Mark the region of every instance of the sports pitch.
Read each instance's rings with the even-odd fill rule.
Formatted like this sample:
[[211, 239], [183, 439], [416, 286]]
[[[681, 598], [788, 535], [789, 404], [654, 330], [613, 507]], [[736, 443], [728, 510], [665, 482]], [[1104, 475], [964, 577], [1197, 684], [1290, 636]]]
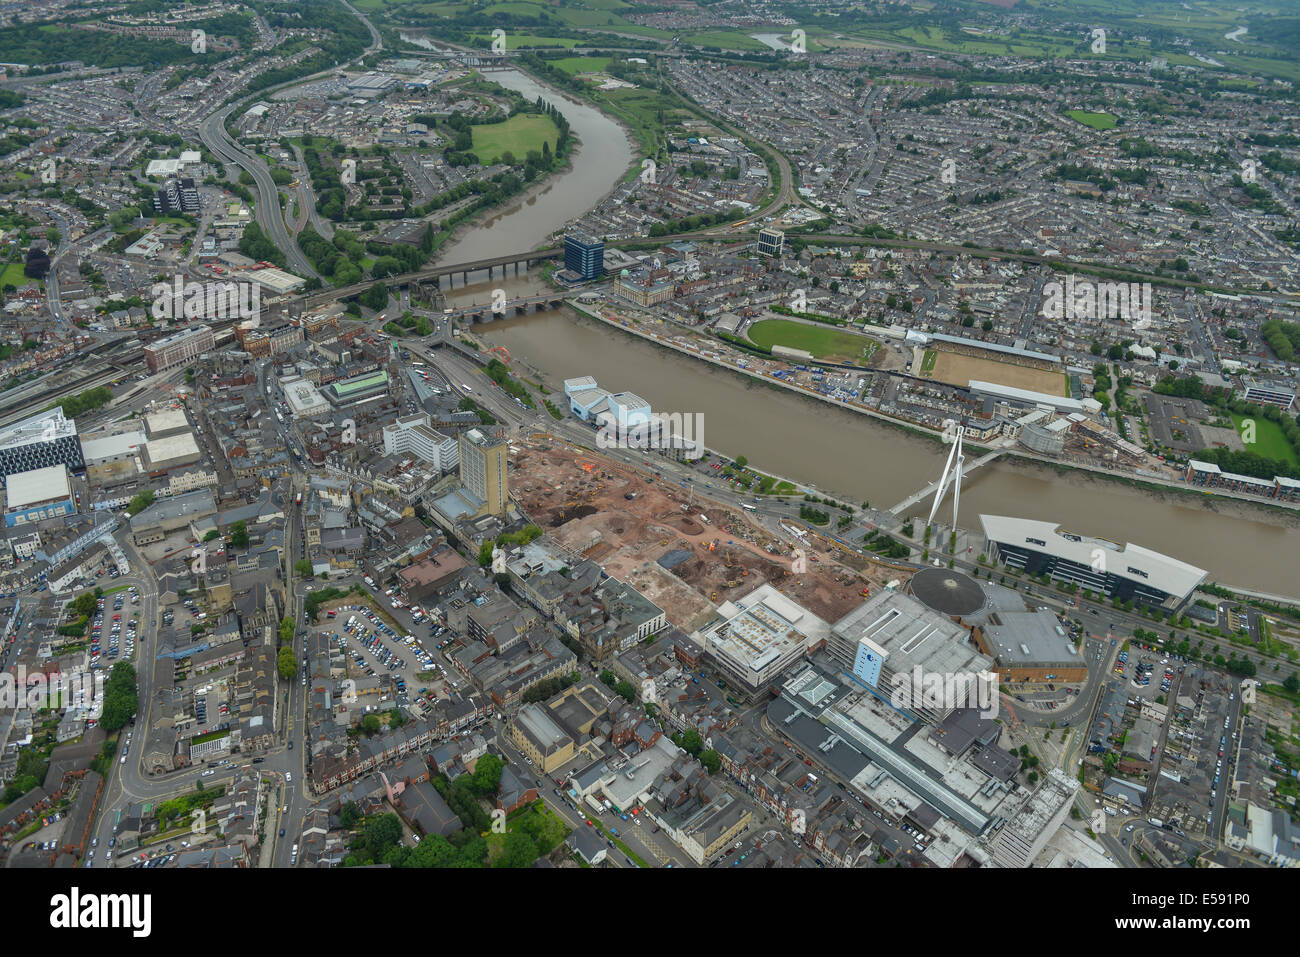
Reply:
[[934, 366], [928, 377], [940, 382], [965, 388], [971, 379], [1058, 396], [1069, 396], [1068, 379], [1063, 371], [1047, 371], [984, 358], [939, 351], [935, 355]]

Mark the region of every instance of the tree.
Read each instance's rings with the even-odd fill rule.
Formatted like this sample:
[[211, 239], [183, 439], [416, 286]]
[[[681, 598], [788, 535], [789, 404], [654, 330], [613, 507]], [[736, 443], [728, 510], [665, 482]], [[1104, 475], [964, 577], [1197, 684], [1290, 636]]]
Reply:
[[461, 853], [444, 836], [434, 833], [423, 838], [407, 859], [406, 866], [417, 868], [446, 868], [455, 866]]
[[520, 868], [529, 867], [538, 857], [538, 850], [532, 838], [521, 829], [517, 828], [508, 832], [505, 839], [503, 852], [496, 862], [495, 866], [503, 868]]
[[387, 813], [371, 819], [367, 822], [365, 830], [365, 844], [374, 860], [380, 861], [388, 851], [400, 842], [402, 832], [401, 821], [395, 813]]
[[498, 790], [501, 774], [505, 764], [504, 760], [497, 756], [489, 753], [480, 757], [476, 763], [475, 769], [471, 776], [472, 787], [476, 795], [483, 797], [496, 794]]
[[379, 717], [373, 714], [368, 714], [363, 718], [362, 725], [363, 731], [369, 736], [378, 732], [381, 727], [381, 723]]
[[699, 756], [703, 748], [703, 742], [698, 732], [694, 729], [688, 729], [681, 737], [679, 744], [683, 749], [693, 756]]
[[142, 511], [154, 502], [155, 496], [153, 491], [148, 489], [134, 495], [128, 504], [127, 509], [128, 515], [133, 516]]
[[205, 535], [203, 541], [205, 543], [217, 539], [220, 535], [219, 531], [215, 528], [209, 530]]
[[355, 801], [349, 801], [340, 809], [340, 823], [345, 828], [352, 828], [362, 817], [359, 807]]
[[281, 622], [279, 628], [279, 638], [281, 644], [291, 644], [295, 632], [296, 624], [293, 618], [286, 617]]
[[630, 682], [624, 681], [619, 681], [614, 687], [615, 692], [630, 702], [634, 701], [636, 696], [636, 689]]
[[234, 523], [231, 528], [230, 539], [232, 546], [237, 548], [244, 549], [248, 547], [250, 540], [249, 535], [247, 531], [246, 524], [242, 519]]
[[104, 690], [104, 701], [100, 724], [107, 732], [116, 731], [125, 725], [138, 711], [138, 696], [135, 668], [126, 662], [120, 662], [113, 667]]
[[277, 658], [277, 670], [282, 680], [291, 680], [297, 670], [298, 664], [292, 646], [287, 644], [280, 648]]
[[720, 757], [716, 751], [710, 749], [702, 751], [699, 755], [699, 759], [702, 765], [704, 765], [710, 774], [716, 774], [720, 769]]
[[363, 305], [374, 311], [378, 311], [386, 307], [389, 298], [389, 294], [386, 284], [382, 282], [374, 282], [367, 291], [361, 294], [360, 300]]
[[294, 567], [295, 571], [300, 577], [309, 578], [314, 577], [313, 568], [311, 561], [305, 558], [295, 562]]

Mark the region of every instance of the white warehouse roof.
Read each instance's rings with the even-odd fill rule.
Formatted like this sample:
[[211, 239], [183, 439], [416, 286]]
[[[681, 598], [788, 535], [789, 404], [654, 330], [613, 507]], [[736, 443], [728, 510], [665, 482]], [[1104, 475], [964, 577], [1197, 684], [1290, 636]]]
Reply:
[[69, 497], [71, 492], [67, 469], [63, 463], [51, 466], [13, 474], [7, 478], [6, 489], [6, 508], [11, 511], [27, 508], [40, 503], [65, 499]]

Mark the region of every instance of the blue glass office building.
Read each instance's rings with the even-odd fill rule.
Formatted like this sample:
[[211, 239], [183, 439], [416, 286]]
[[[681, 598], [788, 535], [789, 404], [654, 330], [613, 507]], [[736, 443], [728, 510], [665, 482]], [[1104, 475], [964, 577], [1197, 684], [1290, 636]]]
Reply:
[[587, 234], [568, 234], [565, 238], [565, 269], [577, 274], [584, 281], [598, 278], [604, 273], [604, 243]]

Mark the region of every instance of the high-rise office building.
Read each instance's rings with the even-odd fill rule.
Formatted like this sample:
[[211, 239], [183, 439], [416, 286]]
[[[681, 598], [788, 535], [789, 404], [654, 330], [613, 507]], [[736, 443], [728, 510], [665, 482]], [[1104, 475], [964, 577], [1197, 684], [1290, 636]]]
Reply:
[[769, 228], [765, 228], [760, 231], [758, 243], [759, 252], [769, 256], [781, 257], [783, 249], [784, 233], [780, 230]]
[[604, 271], [604, 242], [586, 234], [575, 234], [565, 235], [565, 268], [575, 273], [583, 280], [592, 280], [600, 277]]
[[199, 195], [193, 179], [172, 177], [165, 181], [154, 196], [154, 205], [156, 212], [164, 214], [172, 212], [197, 213], [200, 209]]
[[480, 514], [504, 515], [508, 501], [507, 456], [507, 442], [501, 438], [494, 438], [479, 429], [470, 429], [459, 435], [460, 475], [465, 488], [484, 503]]

